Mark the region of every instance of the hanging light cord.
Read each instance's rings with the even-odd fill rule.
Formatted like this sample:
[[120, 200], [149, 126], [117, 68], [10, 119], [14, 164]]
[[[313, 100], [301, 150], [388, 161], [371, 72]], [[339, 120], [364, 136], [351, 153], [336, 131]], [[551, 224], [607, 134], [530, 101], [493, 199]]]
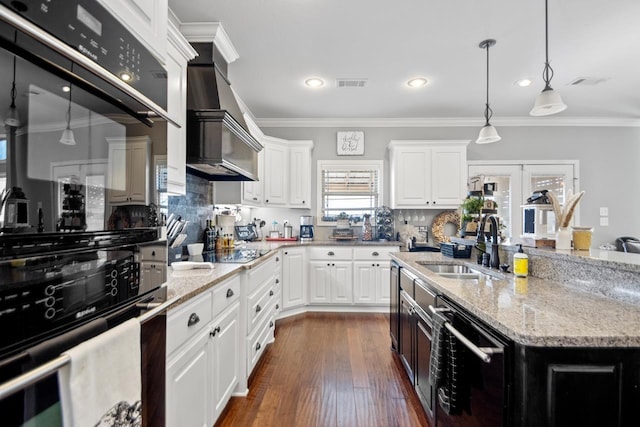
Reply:
[[545, 83], [545, 87], [542, 91], [551, 90], [550, 82], [554, 73], [552, 68], [549, 63], [548, 46], [548, 0], [545, 0], [545, 67], [543, 71], [543, 79]]
[[70, 120], [71, 102], [71, 83], [69, 86], [69, 98], [68, 109], [66, 114], [67, 124], [67, 129], [70, 129]]
[[493, 114], [493, 112], [489, 105], [489, 43], [487, 43], [485, 47], [486, 49], [487, 59], [486, 64], [487, 62], [486, 68], [487, 66], [486, 75], [486, 106], [484, 115], [486, 120], [485, 125], [486, 126], [490, 125], [490, 119]]
[[13, 62], [13, 79], [11, 93], [11, 103], [10, 108], [14, 109], [16, 108], [15, 101], [17, 94], [15, 79], [16, 75], [16, 58], [14, 55]]

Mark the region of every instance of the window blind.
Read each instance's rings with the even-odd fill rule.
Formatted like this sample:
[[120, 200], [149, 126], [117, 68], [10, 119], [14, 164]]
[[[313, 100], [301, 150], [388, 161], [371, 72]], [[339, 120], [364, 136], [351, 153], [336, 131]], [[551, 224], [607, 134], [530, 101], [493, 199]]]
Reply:
[[322, 212], [324, 221], [334, 221], [339, 213], [345, 212], [351, 216], [355, 221], [359, 221], [364, 213], [373, 214], [374, 209], [378, 206], [380, 194], [380, 169], [357, 168], [359, 169], [327, 169], [322, 171]]

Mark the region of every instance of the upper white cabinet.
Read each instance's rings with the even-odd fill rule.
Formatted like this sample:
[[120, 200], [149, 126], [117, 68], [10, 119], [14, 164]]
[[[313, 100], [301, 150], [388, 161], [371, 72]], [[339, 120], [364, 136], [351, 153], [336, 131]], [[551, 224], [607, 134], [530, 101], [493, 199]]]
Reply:
[[[265, 146], [259, 158], [259, 182], [243, 182], [242, 203], [257, 206], [274, 206], [296, 208], [310, 208], [311, 190], [311, 154], [314, 142], [305, 140], [288, 140], [262, 135], [259, 139], [252, 130], [252, 134]], [[248, 123], [250, 130], [252, 125]]]
[[178, 127], [170, 123], [167, 124], [167, 191], [172, 194], [186, 194], [186, 125], [187, 63], [196, 56], [196, 52], [170, 21], [168, 26], [168, 40], [166, 52], [166, 63], [168, 87], [167, 98], [167, 111], [173, 120], [182, 127]]
[[99, 0], [97, 1], [111, 13], [149, 49], [160, 62], [165, 63], [167, 51], [168, 0]]
[[142, 137], [116, 138], [106, 138], [109, 144], [108, 157], [108, 178], [109, 202], [113, 204], [149, 204], [149, 181], [150, 147], [151, 141], [147, 136]]
[[466, 147], [469, 141], [393, 141], [389, 144], [391, 168], [391, 208], [436, 209], [457, 208], [466, 196], [467, 177], [466, 156]]

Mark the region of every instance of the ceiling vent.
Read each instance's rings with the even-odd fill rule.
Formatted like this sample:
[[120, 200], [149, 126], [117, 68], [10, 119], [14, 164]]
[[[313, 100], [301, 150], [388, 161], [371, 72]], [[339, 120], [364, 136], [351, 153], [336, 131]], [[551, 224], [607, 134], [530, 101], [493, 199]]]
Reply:
[[569, 86], [594, 86], [604, 82], [608, 80], [608, 78], [583, 77], [579, 77], [575, 79], [568, 83]]
[[336, 88], [364, 88], [367, 83], [367, 79], [345, 78], [336, 78]]

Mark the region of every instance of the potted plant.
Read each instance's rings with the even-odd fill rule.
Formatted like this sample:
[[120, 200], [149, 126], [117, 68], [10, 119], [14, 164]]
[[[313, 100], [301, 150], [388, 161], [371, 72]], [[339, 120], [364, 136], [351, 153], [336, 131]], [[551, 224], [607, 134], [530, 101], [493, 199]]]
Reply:
[[484, 201], [483, 197], [469, 196], [463, 202], [460, 208], [462, 212], [461, 219], [460, 236], [465, 237], [466, 235], [475, 236], [477, 232], [477, 226], [481, 211], [484, 205]]

